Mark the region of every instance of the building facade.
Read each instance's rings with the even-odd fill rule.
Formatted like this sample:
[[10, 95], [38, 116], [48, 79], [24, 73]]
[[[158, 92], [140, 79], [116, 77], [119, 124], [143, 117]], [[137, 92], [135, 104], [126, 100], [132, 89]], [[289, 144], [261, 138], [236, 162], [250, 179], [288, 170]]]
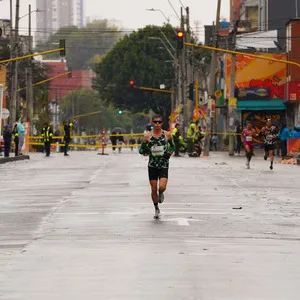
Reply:
[[36, 22], [37, 32], [36, 36], [37, 40], [44, 41], [52, 34], [60, 28], [68, 26], [76, 26], [80, 28], [84, 26], [84, 9], [83, 0], [36, 0], [36, 8], [41, 11], [37, 16]]
[[[288, 125], [291, 127], [295, 125], [300, 125], [300, 66], [288, 64], [287, 69], [287, 77], [286, 94], [285, 96], [287, 108], [287, 115]], [[287, 42], [286, 41], [287, 49], [287, 60], [300, 64], [299, 50], [300, 48], [300, 42], [299, 38], [300, 34], [300, 19], [291, 19], [287, 24], [286, 28]]]

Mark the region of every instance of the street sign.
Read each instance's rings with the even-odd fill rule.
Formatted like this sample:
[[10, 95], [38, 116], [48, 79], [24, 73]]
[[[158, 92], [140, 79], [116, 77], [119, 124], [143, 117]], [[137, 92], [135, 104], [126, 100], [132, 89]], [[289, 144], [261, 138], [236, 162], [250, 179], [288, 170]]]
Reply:
[[221, 98], [223, 94], [221, 90], [216, 90], [215, 93], [215, 97], [217, 98]]
[[3, 118], [4, 120], [9, 118], [10, 114], [9, 110], [5, 108], [2, 108], [1, 116], [2, 120]]
[[235, 107], [237, 104], [237, 98], [232, 97], [230, 98], [229, 99], [229, 106], [231, 107]]

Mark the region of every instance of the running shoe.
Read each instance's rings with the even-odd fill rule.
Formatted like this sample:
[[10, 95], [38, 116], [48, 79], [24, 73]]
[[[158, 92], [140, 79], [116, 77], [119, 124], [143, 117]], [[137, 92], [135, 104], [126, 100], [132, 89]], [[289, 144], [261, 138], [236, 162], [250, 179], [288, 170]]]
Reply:
[[155, 212], [154, 219], [160, 219], [160, 209], [158, 208], [154, 210], [156, 211]]
[[164, 193], [159, 193], [159, 203], [163, 203], [164, 201]]

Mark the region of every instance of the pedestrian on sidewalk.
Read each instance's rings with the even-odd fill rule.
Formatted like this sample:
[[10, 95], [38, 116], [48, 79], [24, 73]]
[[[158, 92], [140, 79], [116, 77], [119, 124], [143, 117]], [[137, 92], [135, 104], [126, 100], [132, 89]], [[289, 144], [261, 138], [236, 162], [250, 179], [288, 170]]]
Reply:
[[11, 148], [12, 138], [12, 134], [11, 125], [7, 124], [4, 129], [3, 135], [4, 145], [4, 157], [9, 157], [10, 152]]
[[287, 141], [290, 136], [290, 132], [288, 128], [287, 128], [285, 123], [283, 123], [281, 128], [278, 134], [278, 139], [279, 137], [281, 148], [281, 154], [282, 158], [286, 157], [287, 155]]
[[24, 155], [21, 153], [24, 143], [25, 135], [25, 131], [24, 124], [23, 126], [24, 120], [21, 118], [20, 118], [17, 124], [18, 136], [19, 143], [18, 148], [19, 152], [18, 155]]

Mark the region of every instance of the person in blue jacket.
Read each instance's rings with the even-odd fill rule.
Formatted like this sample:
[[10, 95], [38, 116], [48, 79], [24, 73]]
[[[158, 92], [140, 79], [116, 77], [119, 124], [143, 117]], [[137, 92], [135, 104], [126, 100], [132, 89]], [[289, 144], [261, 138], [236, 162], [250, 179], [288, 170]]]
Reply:
[[297, 125], [291, 133], [291, 138], [300, 138], [300, 125], [298, 125], [298, 127]]
[[280, 141], [281, 147], [281, 153], [282, 157], [285, 157], [287, 154], [287, 141], [290, 136], [290, 132], [288, 128], [287, 128], [285, 123], [283, 123], [281, 128], [278, 134], [278, 137]]

